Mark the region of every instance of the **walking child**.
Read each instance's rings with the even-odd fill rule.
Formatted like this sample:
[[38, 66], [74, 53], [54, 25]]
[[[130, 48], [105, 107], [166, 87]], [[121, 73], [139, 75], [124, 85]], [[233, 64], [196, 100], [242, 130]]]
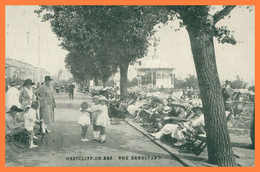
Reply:
[[97, 128], [100, 133], [100, 137], [99, 141], [102, 143], [104, 143], [106, 138], [106, 132], [105, 127], [109, 125], [110, 125], [110, 119], [108, 115], [108, 109], [106, 104], [108, 100], [103, 96], [99, 98], [100, 108], [101, 112], [97, 115], [96, 124]]
[[78, 122], [81, 126], [82, 131], [81, 134], [81, 141], [85, 142], [88, 141], [90, 140], [86, 138], [88, 137], [86, 137], [88, 128], [91, 123], [90, 118], [91, 109], [90, 109], [88, 104], [87, 102], [83, 102], [81, 105], [80, 112], [82, 113], [78, 121]]

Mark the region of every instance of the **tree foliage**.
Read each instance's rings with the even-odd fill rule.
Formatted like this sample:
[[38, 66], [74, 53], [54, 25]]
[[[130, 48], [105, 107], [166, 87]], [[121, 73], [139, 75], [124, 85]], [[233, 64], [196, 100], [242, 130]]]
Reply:
[[236, 80], [232, 81], [230, 86], [232, 87], [230, 88], [237, 89], [245, 89], [247, 85], [247, 83], [242, 80], [238, 75], [236, 78]]
[[[35, 11], [40, 15], [42, 14], [43, 21], [50, 21], [53, 31], [59, 38], [62, 41], [61, 46], [65, 49], [70, 52], [66, 59], [66, 66], [72, 73], [74, 75], [80, 78], [84, 78], [83, 75], [87, 74], [92, 76], [94, 75], [106, 79], [114, 73], [116, 72], [116, 68], [119, 67], [120, 71], [128, 67], [129, 63], [133, 62], [137, 59], [142, 57], [147, 53], [147, 49], [149, 45], [149, 39], [152, 34], [153, 36], [153, 27], [158, 21], [159, 16], [149, 12], [153, 8], [149, 6], [41, 6], [41, 10]], [[124, 83], [120, 86], [126, 87], [128, 83]]]
[[187, 77], [183, 80], [184, 79], [179, 79], [175, 78], [174, 83], [175, 88], [178, 89], [186, 89], [188, 86], [189, 88], [192, 87], [194, 89], [198, 89], [198, 81], [195, 75], [190, 75]]

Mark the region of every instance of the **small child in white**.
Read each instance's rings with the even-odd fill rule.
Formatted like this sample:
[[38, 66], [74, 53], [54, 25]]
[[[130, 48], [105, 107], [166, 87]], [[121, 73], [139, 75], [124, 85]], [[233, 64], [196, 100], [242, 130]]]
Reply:
[[40, 128], [40, 126], [34, 123], [38, 121], [37, 113], [36, 110], [37, 110], [39, 105], [37, 101], [33, 101], [35, 102], [32, 102], [31, 107], [30, 106], [26, 106], [25, 110], [24, 119], [25, 122], [24, 123], [25, 128], [30, 134], [31, 139], [31, 143], [30, 148], [34, 148], [38, 146], [36, 145], [34, 145], [33, 142], [33, 138], [37, 138], [35, 137], [35, 133], [34, 130], [39, 130]]
[[109, 101], [103, 96], [99, 98], [100, 106], [101, 113], [97, 116], [96, 125], [98, 128], [99, 133], [100, 131], [100, 140], [98, 140], [102, 143], [104, 143], [106, 138], [106, 132], [105, 127], [109, 125], [110, 125], [110, 119], [108, 115], [108, 109], [106, 103]]
[[85, 142], [90, 140], [88, 138], [87, 140], [86, 134], [87, 136], [87, 131], [88, 127], [91, 123], [90, 118], [91, 109], [90, 109], [88, 104], [87, 102], [83, 102], [81, 105], [81, 106], [80, 110], [82, 114], [79, 119], [78, 122], [79, 125], [80, 123], [82, 131], [81, 134], [81, 141]]

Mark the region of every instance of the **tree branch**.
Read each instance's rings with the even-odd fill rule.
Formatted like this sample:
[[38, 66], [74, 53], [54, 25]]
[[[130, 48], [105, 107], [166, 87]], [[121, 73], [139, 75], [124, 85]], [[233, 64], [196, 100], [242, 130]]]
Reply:
[[215, 24], [229, 14], [236, 6], [235, 5], [231, 5], [229, 6], [225, 6], [224, 9], [218, 12], [213, 16], [214, 18], [214, 24]]

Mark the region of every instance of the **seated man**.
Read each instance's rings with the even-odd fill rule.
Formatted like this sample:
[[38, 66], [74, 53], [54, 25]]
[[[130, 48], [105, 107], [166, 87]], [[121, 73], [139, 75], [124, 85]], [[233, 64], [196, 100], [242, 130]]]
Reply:
[[185, 139], [182, 132], [186, 130], [186, 129], [193, 130], [201, 130], [201, 128], [205, 125], [204, 122], [204, 116], [202, 112], [202, 107], [195, 107], [192, 109], [194, 113], [191, 115], [189, 117], [187, 122], [184, 122], [180, 124], [166, 124], [159, 132], [151, 134], [153, 136], [157, 139], [159, 139], [164, 135], [171, 134], [171, 137], [177, 139], [177, 142], [173, 144], [176, 146], [178, 146], [182, 145], [182, 144]]
[[5, 130], [6, 134], [8, 134], [12, 133], [15, 129], [19, 128], [23, 128], [24, 124], [23, 122], [18, 122], [17, 119], [18, 118], [17, 115], [19, 112], [23, 112], [23, 110], [19, 108], [15, 105], [13, 105], [8, 112], [6, 112], [5, 126]]
[[170, 113], [172, 109], [168, 106], [167, 105], [163, 107], [161, 106], [159, 106], [151, 117], [152, 117], [153, 121], [152, 120], [152, 125], [148, 128], [147, 129], [148, 132], [158, 132], [163, 126], [163, 124], [162, 124], [164, 120], [163, 121], [164, 117], [165, 117]]
[[27, 111], [24, 115], [25, 121], [24, 125], [26, 130], [30, 133], [31, 143], [30, 148], [34, 148], [38, 146], [36, 145], [34, 145], [33, 142], [33, 138], [37, 138], [35, 136], [35, 131], [40, 130], [40, 126], [34, 123], [39, 122], [39, 117], [38, 119], [36, 110], [38, 109], [39, 103], [37, 101], [33, 101], [35, 102], [32, 102], [31, 107], [29, 106], [26, 107], [26, 111]]
[[165, 117], [163, 118], [164, 122], [163, 121], [163, 126], [169, 123], [174, 124], [176, 124], [180, 122], [186, 121], [186, 116], [187, 114], [185, 110], [186, 110], [186, 106], [183, 104], [176, 102], [171, 102], [169, 106], [172, 107], [172, 111]]

